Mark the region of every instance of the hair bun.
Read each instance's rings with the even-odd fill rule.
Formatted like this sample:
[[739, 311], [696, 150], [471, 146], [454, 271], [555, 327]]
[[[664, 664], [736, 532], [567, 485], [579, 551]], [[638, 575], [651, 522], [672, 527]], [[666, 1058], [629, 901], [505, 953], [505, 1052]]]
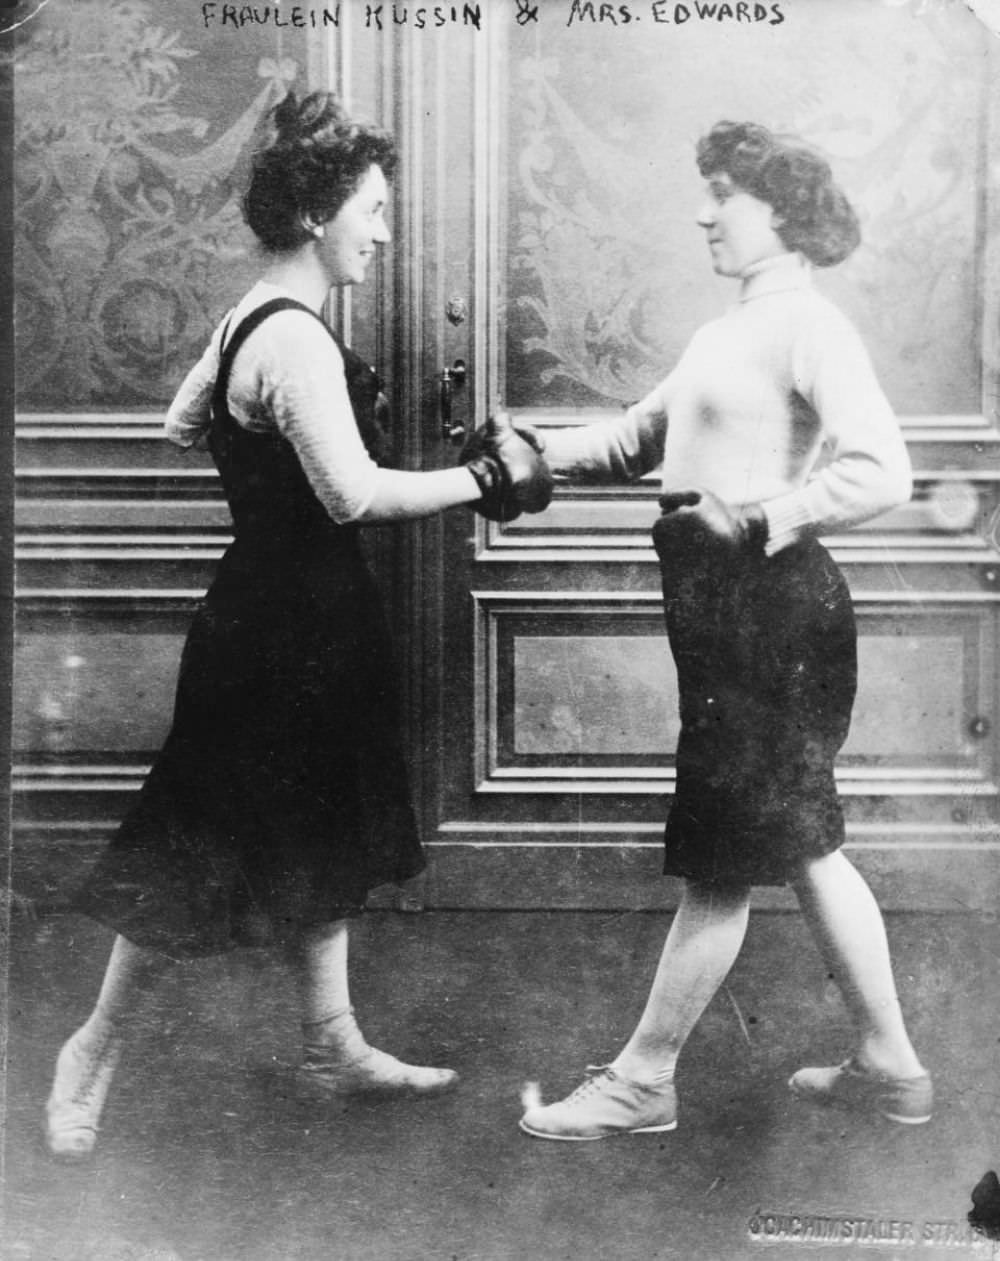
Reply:
[[289, 90], [285, 97], [274, 107], [272, 114], [273, 123], [280, 139], [285, 140], [294, 140], [300, 135], [300, 104], [294, 91]]

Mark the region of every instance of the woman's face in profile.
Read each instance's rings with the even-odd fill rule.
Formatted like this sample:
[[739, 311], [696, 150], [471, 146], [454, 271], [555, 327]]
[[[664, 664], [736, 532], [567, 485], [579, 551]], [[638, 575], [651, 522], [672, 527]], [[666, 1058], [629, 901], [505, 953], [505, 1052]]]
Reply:
[[373, 164], [362, 179], [355, 192], [342, 206], [335, 216], [325, 224], [324, 236], [319, 244], [322, 257], [333, 285], [351, 285], [363, 282], [377, 246], [392, 239], [384, 217], [388, 195], [387, 181], [380, 167]]
[[749, 267], [763, 259], [788, 252], [776, 230], [780, 223], [771, 205], [741, 188], [725, 173], [719, 172], [712, 175], [707, 183], [705, 200], [698, 214], [697, 222], [706, 232], [714, 270], [722, 276], [740, 276]]

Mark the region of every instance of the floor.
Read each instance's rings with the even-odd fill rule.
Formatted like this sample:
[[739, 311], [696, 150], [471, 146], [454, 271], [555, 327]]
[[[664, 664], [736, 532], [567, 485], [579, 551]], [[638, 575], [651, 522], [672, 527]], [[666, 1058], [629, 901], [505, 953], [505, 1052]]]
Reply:
[[937, 1078], [940, 1105], [931, 1125], [909, 1128], [790, 1100], [784, 1081], [801, 1063], [834, 1062], [849, 1045], [844, 1012], [796, 915], [758, 912], [737, 965], [688, 1045], [678, 1075], [682, 1111], [677, 1132], [578, 1144], [547, 1143], [520, 1135], [519, 1093], [530, 1078], [552, 1099], [576, 1084], [586, 1063], [611, 1058], [637, 1016], [669, 917], [657, 914], [377, 912], [358, 921], [352, 950], [355, 1006], [372, 1041], [402, 1055], [459, 1068], [464, 1082], [455, 1095], [436, 1101], [340, 1104], [321, 1111], [294, 1096], [281, 1066], [295, 1060], [297, 1015], [291, 975], [268, 950], [251, 950], [176, 967], [159, 993], [116, 1080], [97, 1156], [86, 1168], [54, 1165], [40, 1146], [40, 1110], [58, 1044], [87, 1014], [110, 943], [106, 930], [70, 916], [14, 917], [11, 952], [4, 1261], [649, 1261], [746, 1258], [1000, 1256], [1000, 1245], [971, 1235], [966, 1218], [972, 1188], [1000, 1159], [1000, 930], [996, 921], [962, 916], [891, 916], [888, 925], [903, 1000], [915, 1042]]

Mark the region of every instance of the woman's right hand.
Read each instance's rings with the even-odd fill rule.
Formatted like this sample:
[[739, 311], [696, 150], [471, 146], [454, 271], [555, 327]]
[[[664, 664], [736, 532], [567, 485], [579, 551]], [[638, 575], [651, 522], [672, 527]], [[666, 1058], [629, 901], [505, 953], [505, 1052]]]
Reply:
[[713, 493], [702, 488], [664, 492], [659, 501], [661, 514], [653, 529], [654, 545], [660, 555], [677, 548], [679, 542], [701, 550], [712, 548], [718, 553], [736, 556], [745, 552], [762, 552], [768, 537], [768, 522], [760, 504], [754, 503], [737, 506], [728, 505]]
[[550, 471], [540, 452], [541, 441], [534, 441], [514, 428], [508, 413], [499, 413], [474, 432], [465, 443], [460, 456], [480, 486], [483, 497], [472, 507], [489, 520], [508, 521], [516, 519], [522, 512], [537, 513], [545, 510], [551, 501], [554, 482]]

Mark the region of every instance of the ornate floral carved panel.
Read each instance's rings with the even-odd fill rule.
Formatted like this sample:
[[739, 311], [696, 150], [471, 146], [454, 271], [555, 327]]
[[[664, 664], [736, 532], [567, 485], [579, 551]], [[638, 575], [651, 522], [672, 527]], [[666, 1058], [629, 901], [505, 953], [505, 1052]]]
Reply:
[[810, 5], [807, 19], [741, 30], [728, 39], [711, 23], [672, 28], [636, 24], [614, 32], [584, 23], [512, 64], [506, 140], [506, 400], [513, 407], [567, 407], [625, 403], [641, 395], [667, 372], [695, 328], [719, 310], [731, 287], [707, 284], [702, 232], [694, 224], [702, 187], [694, 162], [696, 140], [719, 118], [748, 118], [805, 136], [826, 150], [863, 220], [864, 244], [847, 264], [819, 280], [858, 324], [897, 412], [912, 417], [981, 412], [983, 364], [979, 311], [986, 228], [982, 203], [969, 193], [982, 181], [989, 120], [984, 104], [990, 89], [989, 33], [961, 4], [881, 5], [872, 0]]
[[202, 350], [213, 323], [249, 280], [251, 243], [237, 206], [248, 140], [262, 114], [300, 73], [301, 56], [283, 56], [277, 31], [242, 30], [240, 36], [198, 29], [196, 9], [166, 0], [74, 0], [45, 8], [20, 31], [15, 66], [16, 139], [15, 146], [17, 393], [19, 408], [34, 410], [157, 409], [170, 398], [180, 376]]

